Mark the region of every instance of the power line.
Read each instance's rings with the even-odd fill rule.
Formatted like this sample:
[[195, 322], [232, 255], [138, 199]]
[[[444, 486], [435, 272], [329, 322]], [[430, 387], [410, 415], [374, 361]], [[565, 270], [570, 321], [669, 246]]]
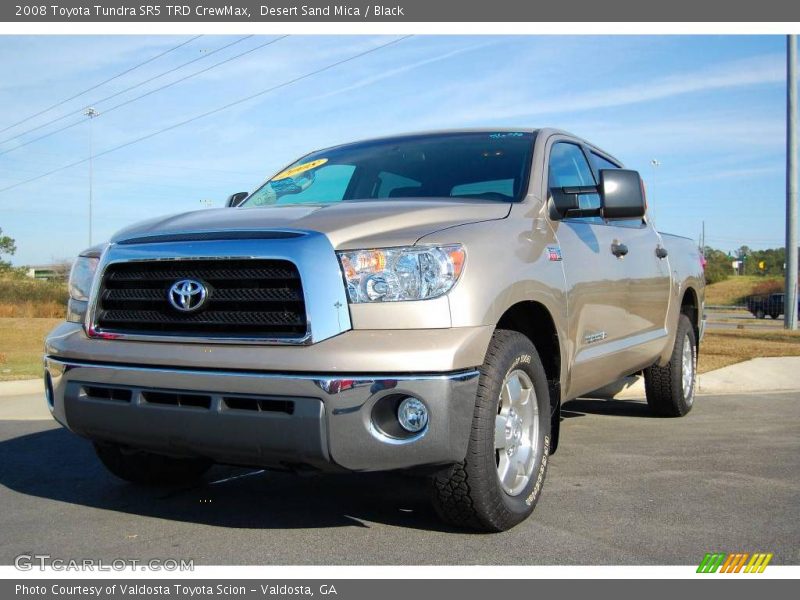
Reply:
[[[93, 158], [98, 158], [135, 144], [152, 138], [200, 119], [207, 117], [266, 94], [293, 84], [380, 50], [412, 37], [414, 35], [406, 35], [386, 43], [337, 61], [326, 66], [263, 90], [177, 123], [95, 154]], [[85, 158], [49, 171], [37, 176], [0, 189], [1, 193], [38, 180], [59, 172], [87, 162], [89, 158]]]
[[[198, 71], [187, 75], [162, 86], [153, 89], [133, 98], [129, 99], [111, 107], [104, 109], [103, 113], [106, 114], [134, 102], [204, 73], [222, 65], [242, 57], [266, 46], [269, 46], [289, 36], [284, 35], [259, 45], [246, 51], [223, 60]], [[12, 148], [0, 152], [0, 156], [4, 155], [79, 125], [85, 122], [82, 118], [71, 123], [42, 135], [28, 140]]]
[[[187, 66], [233, 46], [254, 36], [248, 35], [242, 37], [191, 60], [122, 90], [100, 99], [88, 102], [92, 107], [133, 90], [181, 69]], [[82, 111], [78, 111], [72, 111], [32, 128], [0, 141], [0, 145], [4, 144], [44, 128], [48, 126], [63, 120]]]
[[162, 57], [184, 46], [203, 36], [197, 35], [148, 59], [129, 68], [107, 79], [84, 90], [66, 99], [56, 103], [34, 114], [27, 117], [0, 130], [1, 133], [19, 125], [45, 113], [102, 86]]

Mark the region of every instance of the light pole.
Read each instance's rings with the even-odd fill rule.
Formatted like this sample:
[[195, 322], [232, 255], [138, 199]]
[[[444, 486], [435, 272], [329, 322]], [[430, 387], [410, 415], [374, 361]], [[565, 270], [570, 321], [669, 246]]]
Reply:
[[92, 213], [93, 209], [93, 152], [92, 129], [92, 120], [100, 114], [97, 110], [92, 107], [88, 107], [84, 112], [84, 115], [88, 117], [89, 121], [89, 185], [88, 208], [88, 229], [89, 245], [91, 248], [93, 239], [92, 225], [93, 217]]
[[798, 111], [797, 94], [797, 35], [787, 35], [787, 157], [786, 180], [786, 260], [787, 266], [786, 273], [784, 317], [784, 325], [786, 329], [796, 330], [798, 326], [798, 289], [797, 285], [798, 275], [798, 246], [797, 233], [798, 219], [797, 215], [798, 199], [798, 164], [797, 155], [798, 149], [797, 126]]

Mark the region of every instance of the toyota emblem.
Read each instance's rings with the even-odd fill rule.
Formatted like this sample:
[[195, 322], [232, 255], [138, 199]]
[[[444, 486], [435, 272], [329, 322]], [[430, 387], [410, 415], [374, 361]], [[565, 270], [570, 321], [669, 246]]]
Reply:
[[206, 303], [208, 296], [208, 290], [205, 284], [200, 281], [193, 279], [183, 279], [173, 283], [169, 290], [167, 295], [170, 303], [176, 310], [186, 313], [197, 311]]

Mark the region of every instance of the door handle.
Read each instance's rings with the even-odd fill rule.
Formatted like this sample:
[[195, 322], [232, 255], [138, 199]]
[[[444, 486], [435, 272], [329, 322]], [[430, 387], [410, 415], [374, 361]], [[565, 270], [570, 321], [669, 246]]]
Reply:
[[668, 255], [668, 253], [667, 249], [659, 245], [658, 247], [657, 245], [655, 252], [656, 256], [660, 259], [665, 259]]
[[614, 242], [611, 246], [611, 250], [614, 255], [619, 258], [620, 258], [628, 254], [628, 248], [625, 244], [621, 243]]

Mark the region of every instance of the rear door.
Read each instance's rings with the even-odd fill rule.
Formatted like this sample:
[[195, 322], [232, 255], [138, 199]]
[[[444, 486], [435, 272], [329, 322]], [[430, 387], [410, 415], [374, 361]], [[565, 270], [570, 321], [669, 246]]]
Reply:
[[[625, 245], [628, 253], [618, 259], [624, 275], [624, 284], [627, 290], [626, 303], [628, 318], [625, 329], [625, 334], [633, 345], [644, 344], [641, 361], [647, 362], [650, 358], [646, 348], [659, 339], [666, 337], [666, 322], [672, 282], [668, 255], [662, 243], [661, 237], [651, 224], [644, 219], [604, 221], [604, 226], [611, 230], [614, 243]], [[599, 170], [621, 168], [617, 164], [593, 149], [587, 149], [595, 176], [599, 181]]]

